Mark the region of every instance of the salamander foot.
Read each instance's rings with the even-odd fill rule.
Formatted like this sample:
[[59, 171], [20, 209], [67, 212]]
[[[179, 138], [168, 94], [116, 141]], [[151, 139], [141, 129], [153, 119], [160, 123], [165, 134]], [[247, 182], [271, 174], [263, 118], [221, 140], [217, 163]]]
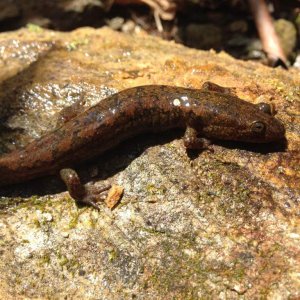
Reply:
[[205, 138], [201, 137], [199, 137], [199, 135], [198, 131], [193, 128], [188, 126], [186, 129], [183, 139], [184, 145], [187, 149], [196, 150], [210, 150], [211, 141]]
[[108, 195], [108, 191], [111, 187], [110, 184], [100, 187], [92, 185], [83, 185], [80, 180], [79, 176], [75, 170], [67, 168], [60, 171], [60, 176], [66, 185], [69, 193], [72, 198], [78, 203], [89, 205], [93, 207], [98, 210], [100, 209], [97, 203], [100, 199], [102, 201], [106, 199]]

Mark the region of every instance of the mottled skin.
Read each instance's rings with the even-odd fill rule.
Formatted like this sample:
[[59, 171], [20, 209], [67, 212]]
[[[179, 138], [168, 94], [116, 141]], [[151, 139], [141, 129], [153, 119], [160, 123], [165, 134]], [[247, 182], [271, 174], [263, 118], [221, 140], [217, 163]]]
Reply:
[[[6, 185], [24, 181], [38, 177], [57, 173], [62, 169], [71, 167], [75, 164], [89, 159], [104, 152], [128, 138], [142, 133], [163, 131], [173, 128], [188, 128], [184, 137], [184, 143], [187, 148], [204, 148], [206, 143], [203, 138], [210, 139], [239, 141], [255, 143], [266, 143], [284, 138], [285, 132], [283, 125], [268, 112], [269, 107], [264, 105], [260, 107], [242, 100], [228, 93], [226, 89], [210, 83], [206, 83], [204, 88], [198, 90], [176, 87], [156, 85], [142, 86], [124, 90], [103, 100], [98, 104], [71, 119], [54, 131], [31, 143], [23, 149], [4, 155], [0, 159], [0, 185]], [[71, 195], [75, 192], [76, 200], [94, 205], [94, 201], [85, 201], [86, 192], [73, 187], [81, 185], [76, 173], [72, 173], [70, 182], [68, 178], [68, 172], [62, 171], [61, 176], [67, 185]]]

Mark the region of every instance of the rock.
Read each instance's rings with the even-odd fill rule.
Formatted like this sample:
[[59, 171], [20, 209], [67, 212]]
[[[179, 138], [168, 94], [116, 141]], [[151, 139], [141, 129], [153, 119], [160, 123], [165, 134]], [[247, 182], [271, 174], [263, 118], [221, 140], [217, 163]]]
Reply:
[[[124, 187], [124, 196], [113, 211], [103, 204], [100, 211], [87, 207], [77, 206], [65, 191], [59, 180], [51, 177], [0, 189], [0, 237], [0, 294], [3, 299], [21, 299], [25, 298], [58, 299], [68, 298], [81, 299], [217, 299], [221, 297], [233, 299], [253, 299], [261, 295], [266, 298], [295, 299], [299, 297], [300, 283], [296, 274], [300, 273], [299, 250], [300, 153], [299, 84], [299, 70], [272, 69], [257, 63], [237, 60], [223, 52], [194, 50], [150, 36], [121, 34], [106, 28], [100, 29], [83, 28], [66, 33], [28, 28], [0, 34], [0, 121], [0, 140], [6, 149], [18, 148], [55, 128], [62, 109], [75, 103], [82, 103], [81, 112], [111, 94], [130, 87], [154, 83], [199, 88], [208, 80], [225, 87], [230, 87], [237, 96], [255, 104], [262, 99], [275, 106], [277, 117], [285, 124], [287, 143], [286, 150], [279, 145], [242, 145], [234, 143], [213, 144], [213, 152], [205, 151], [190, 157], [184, 147], [179, 132], [156, 135], [144, 135], [128, 141], [78, 169], [85, 182], [95, 181], [100, 184], [106, 180]], [[88, 176], [93, 167], [98, 169], [97, 178]]]
[[14, 0], [8, 0], [6, 1], [1, 1], [0, 4], [0, 21], [1, 21], [19, 16], [20, 10]]
[[299, 53], [296, 57], [295, 61], [293, 66], [296, 68], [300, 69], [300, 56]]
[[45, 0], [41, 1], [29, 0], [25, 1], [21, 0], [6, 0], [0, 2], [0, 21], [5, 21], [11, 18], [15, 18], [14, 24], [22, 24], [33, 23], [42, 26], [48, 26], [54, 28], [58, 28], [61, 30], [65, 30], [79, 26], [88, 25], [96, 25], [102, 22], [103, 24], [103, 13], [109, 10], [112, 4], [112, 0], [79, 0], [57, 1], [51, 1]]
[[246, 21], [242, 20], [236, 20], [229, 24], [229, 29], [231, 32], [235, 32], [244, 33], [248, 31], [248, 23]]
[[125, 21], [124, 18], [120, 17], [115, 17], [107, 21], [110, 28], [114, 30], [120, 30], [124, 24]]
[[297, 32], [295, 27], [293, 23], [287, 20], [283, 19], [279, 19], [274, 22], [274, 24], [275, 30], [278, 35], [284, 52], [287, 57], [291, 56], [292, 53], [295, 48], [297, 41]]
[[216, 49], [220, 48], [221, 42], [222, 41], [220, 28], [214, 25], [208, 24], [189, 24], [186, 28], [184, 32], [184, 36], [183, 38], [188, 46], [200, 49], [209, 49], [213, 48]]

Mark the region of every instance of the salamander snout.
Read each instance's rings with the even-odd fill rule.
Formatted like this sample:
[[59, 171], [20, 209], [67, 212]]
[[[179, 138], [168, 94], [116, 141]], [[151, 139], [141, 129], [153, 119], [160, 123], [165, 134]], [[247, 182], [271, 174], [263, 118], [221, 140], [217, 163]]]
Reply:
[[250, 129], [253, 135], [254, 136], [255, 136], [257, 141], [259, 140], [262, 142], [269, 142], [276, 141], [284, 139], [285, 135], [285, 129], [282, 123], [278, 120], [271, 116], [269, 120], [260, 121], [260, 120], [252, 122]]

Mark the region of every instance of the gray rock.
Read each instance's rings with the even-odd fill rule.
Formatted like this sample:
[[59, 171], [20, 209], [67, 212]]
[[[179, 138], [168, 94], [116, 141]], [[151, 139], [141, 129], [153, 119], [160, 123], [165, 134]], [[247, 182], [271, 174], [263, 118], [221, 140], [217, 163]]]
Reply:
[[200, 88], [205, 81], [209, 80], [232, 89], [233, 93], [250, 102], [268, 101], [275, 105], [278, 117], [286, 126], [288, 145], [283, 153], [277, 145], [259, 146], [250, 148], [235, 144], [213, 145], [213, 152], [204, 151], [192, 157], [188, 156], [178, 133], [166, 133], [159, 136], [144, 135], [128, 141], [78, 169], [89, 182], [88, 170], [98, 169], [97, 176], [91, 179], [101, 184], [105, 179], [126, 188], [121, 203], [112, 211], [103, 205], [100, 212], [90, 207], [77, 207], [58, 180], [47, 178], [20, 185], [0, 189], [0, 294], [3, 299], [41, 298], [56, 299], [70, 298], [77, 299], [250, 299], [261, 297], [284, 299], [299, 297], [300, 285], [297, 275], [300, 271], [299, 252], [299, 163], [300, 157], [299, 72], [268, 68], [256, 63], [236, 60], [223, 52], [217, 54], [212, 51], [198, 51], [143, 34], [131, 36], [115, 32], [106, 28], [98, 30], [83, 28], [69, 33], [27, 29], [0, 34], [0, 100], [1, 140], [6, 149], [18, 148], [55, 128], [61, 110], [76, 103], [81, 111], [100, 101], [108, 95], [129, 87], [154, 83]]

